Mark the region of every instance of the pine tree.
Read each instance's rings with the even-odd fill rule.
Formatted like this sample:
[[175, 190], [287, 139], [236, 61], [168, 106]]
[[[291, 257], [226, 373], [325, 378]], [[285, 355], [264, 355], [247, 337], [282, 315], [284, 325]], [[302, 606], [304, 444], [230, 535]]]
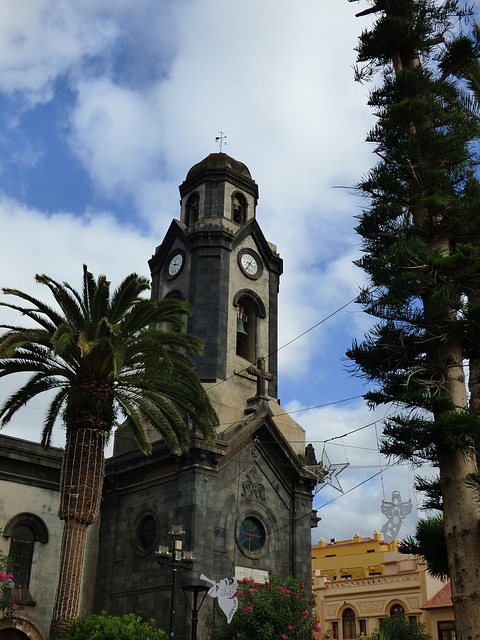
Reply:
[[359, 41], [357, 79], [361, 80], [381, 72], [382, 84], [371, 92], [369, 101], [378, 119], [367, 140], [374, 143], [379, 162], [360, 183], [358, 188], [369, 200], [358, 227], [364, 254], [357, 264], [368, 273], [370, 283], [358, 297], [366, 312], [378, 320], [361, 343], [355, 342], [346, 355], [353, 361], [352, 370], [375, 384], [376, 388], [365, 396], [371, 406], [390, 402], [399, 411], [385, 423], [383, 453], [416, 463], [433, 463], [439, 469], [447, 550], [457, 630], [461, 640], [477, 637], [480, 626], [480, 512], [476, 493], [468, 479], [477, 469], [477, 454], [480, 443], [480, 350], [478, 325], [480, 316], [480, 186], [475, 174], [478, 161], [474, 146], [480, 135], [480, 121], [465, 79], [465, 69], [478, 64], [479, 45], [475, 28], [472, 36], [459, 35], [459, 26], [467, 23], [470, 13], [455, 0], [375, 0], [371, 7], [357, 15], [375, 15], [373, 26], [362, 33]]

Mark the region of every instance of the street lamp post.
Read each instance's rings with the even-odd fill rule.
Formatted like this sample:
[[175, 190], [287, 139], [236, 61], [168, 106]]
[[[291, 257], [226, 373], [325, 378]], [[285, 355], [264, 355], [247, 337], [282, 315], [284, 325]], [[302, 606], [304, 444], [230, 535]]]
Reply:
[[[193, 585], [186, 585], [182, 587], [185, 596], [192, 611], [191, 628], [191, 640], [196, 640], [197, 636], [198, 617], [198, 613], [206, 597], [209, 587], [204, 585]], [[187, 595], [189, 592], [193, 593], [193, 601], [191, 605]], [[200, 593], [204, 595], [199, 604], [198, 603]]]
[[194, 561], [193, 552], [183, 550], [183, 543], [180, 537], [186, 534], [182, 525], [172, 525], [169, 534], [172, 538], [170, 546], [159, 546], [157, 553], [157, 562], [161, 564], [166, 564], [172, 566], [172, 582], [171, 599], [170, 614], [169, 635], [171, 640], [174, 638], [176, 595], [177, 572], [179, 568], [192, 569], [184, 563]]

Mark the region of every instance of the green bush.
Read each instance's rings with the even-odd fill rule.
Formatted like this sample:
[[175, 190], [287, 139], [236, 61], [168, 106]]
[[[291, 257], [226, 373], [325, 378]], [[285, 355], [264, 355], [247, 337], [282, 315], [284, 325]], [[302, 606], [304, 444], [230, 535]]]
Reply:
[[432, 637], [424, 632], [425, 625], [412, 620], [407, 619], [403, 616], [398, 617], [391, 617], [382, 619], [380, 625], [380, 629], [374, 631], [368, 640], [433, 640]]
[[313, 611], [314, 599], [305, 592], [303, 583], [292, 578], [285, 580], [278, 576], [271, 576], [269, 582], [264, 585], [260, 585], [251, 580], [245, 580], [237, 586], [238, 608], [229, 625], [224, 615], [220, 611], [215, 612], [215, 617], [211, 612], [205, 619], [208, 630], [208, 640], [309, 640], [321, 637], [320, 631], [313, 618]]
[[138, 617], [132, 614], [124, 615], [123, 617], [107, 616], [104, 611], [101, 615], [92, 615], [85, 618], [78, 618], [61, 636], [62, 640], [167, 640], [168, 636], [164, 631], [155, 629], [151, 625], [154, 621], [149, 624], [144, 622]]

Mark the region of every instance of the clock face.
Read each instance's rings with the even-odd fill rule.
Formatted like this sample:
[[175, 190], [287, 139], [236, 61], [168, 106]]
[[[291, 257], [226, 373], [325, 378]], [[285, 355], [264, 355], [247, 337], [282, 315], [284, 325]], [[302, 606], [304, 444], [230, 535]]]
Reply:
[[180, 253], [178, 253], [172, 257], [168, 266], [168, 274], [173, 277], [177, 275], [180, 271], [183, 265], [183, 255]]
[[257, 259], [252, 254], [248, 253], [243, 253], [240, 258], [240, 264], [242, 268], [247, 275], [254, 276], [258, 273], [258, 268], [259, 270]]

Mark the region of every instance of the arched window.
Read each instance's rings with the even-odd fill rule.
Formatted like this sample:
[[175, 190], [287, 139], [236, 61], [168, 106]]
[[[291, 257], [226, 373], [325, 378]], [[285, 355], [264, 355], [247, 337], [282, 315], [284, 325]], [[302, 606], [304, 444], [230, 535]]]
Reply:
[[235, 223], [240, 224], [244, 224], [246, 220], [246, 212], [247, 206], [245, 197], [240, 193], [237, 192], [233, 195], [232, 200], [232, 219]]
[[29, 587], [34, 548], [34, 543], [38, 541], [44, 543], [48, 542], [48, 531], [42, 520], [36, 515], [29, 513], [22, 513], [13, 517], [7, 524], [4, 531], [4, 537], [11, 538], [9, 554], [10, 569], [14, 577], [16, 588], [26, 589]]
[[186, 206], [186, 215], [185, 220], [186, 226], [190, 226], [194, 224], [199, 218], [199, 195], [195, 192], [188, 198]]
[[236, 329], [237, 333], [236, 354], [253, 364], [257, 359], [257, 328], [258, 318], [266, 318], [265, 306], [257, 294], [252, 291], [242, 290], [237, 293], [234, 299], [234, 305], [237, 309], [237, 324]]
[[397, 618], [402, 617], [405, 615], [405, 611], [402, 605], [400, 604], [395, 604], [391, 607], [390, 612], [390, 617], [394, 617]]
[[247, 361], [254, 363], [256, 359], [256, 316], [252, 303], [246, 298], [242, 298], [239, 302], [237, 310], [237, 342], [236, 353]]
[[344, 640], [349, 640], [355, 638], [356, 634], [355, 613], [351, 608], [348, 608], [343, 611], [342, 618], [343, 636]]

